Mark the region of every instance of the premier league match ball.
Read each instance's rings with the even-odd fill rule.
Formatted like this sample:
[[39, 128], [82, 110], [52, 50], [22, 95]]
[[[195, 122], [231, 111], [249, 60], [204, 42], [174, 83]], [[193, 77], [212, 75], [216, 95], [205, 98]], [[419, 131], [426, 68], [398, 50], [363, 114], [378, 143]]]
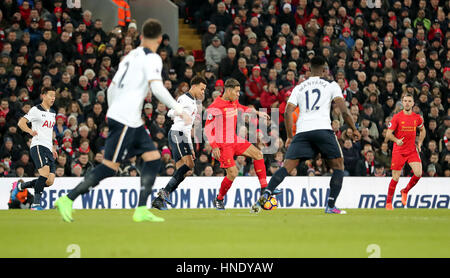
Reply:
[[276, 198], [271, 196], [264, 204], [263, 207], [264, 210], [273, 210], [277, 208], [278, 206], [278, 202]]

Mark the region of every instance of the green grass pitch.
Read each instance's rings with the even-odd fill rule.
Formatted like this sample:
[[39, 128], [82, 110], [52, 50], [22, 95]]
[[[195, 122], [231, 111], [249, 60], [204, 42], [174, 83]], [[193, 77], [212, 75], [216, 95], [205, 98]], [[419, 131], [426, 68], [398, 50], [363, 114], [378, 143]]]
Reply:
[[[394, 257], [450, 257], [450, 210], [400, 209], [389, 211], [382, 209], [359, 209], [347, 210], [348, 215], [325, 215], [323, 210], [289, 209], [280, 209], [268, 212], [264, 211], [257, 215], [250, 214], [248, 209], [231, 209], [224, 211], [217, 211], [213, 209], [174, 209], [163, 212], [152, 210], [156, 215], [166, 218], [165, 223], [134, 223], [131, 218], [134, 210], [74, 210], [74, 223], [63, 223], [56, 210], [38, 211], [19, 210], [9, 211], [0, 211], [0, 257], [14, 257], [65, 258], [75, 253], [67, 248], [72, 244], [78, 244], [81, 258], [96, 257], [126, 257], [193, 258], [216, 257], [221, 258], [278, 257], [334, 257], [365, 258], [378, 255], [383, 258]], [[376, 245], [374, 249], [368, 248], [372, 243]]]

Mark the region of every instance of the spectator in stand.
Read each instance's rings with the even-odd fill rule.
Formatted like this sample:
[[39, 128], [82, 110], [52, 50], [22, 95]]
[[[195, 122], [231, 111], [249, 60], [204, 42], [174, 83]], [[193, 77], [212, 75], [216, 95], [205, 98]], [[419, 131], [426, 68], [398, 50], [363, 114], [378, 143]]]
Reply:
[[264, 87], [267, 86], [267, 82], [265, 78], [261, 75], [261, 68], [257, 65], [252, 68], [252, 72], [250, 77], [246, 80], [245, 87], [245, 93], [247, 98], [247, 102], [257, 108], [261, 107], [260, 100], [260, 98], [264, 90]]
[[221, 43], [220, 37], [216, 36], [212, 38], [212, 43], [206, 48], [205, 53], [206, 66], [211, 68], [216, 76], [219, 72], [219, 65], [222, 60], [223, 59], [227, 56], [227, 52], [225, 48]]

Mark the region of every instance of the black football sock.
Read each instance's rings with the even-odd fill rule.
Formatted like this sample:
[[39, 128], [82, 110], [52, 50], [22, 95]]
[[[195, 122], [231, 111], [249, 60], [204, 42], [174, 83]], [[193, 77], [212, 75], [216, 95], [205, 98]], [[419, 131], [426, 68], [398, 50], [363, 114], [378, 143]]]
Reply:
[[141, 187], [139, 196], [138, 207], [145, 206], [147, 205], [147, 202], [148, 198], [152, 192], [152, 190], [155, 180], [160, 168], [161, 162], [159, 159], [157, 160], [149, 161], [145, 162], [141, 171], [142, 175], [141, 176]]
[[[272, 176], [268, 185], [265, 191], [265, 192], [268, 191], [271, 195], [276, 188], [284, 179], [288, 174], [287, 170], [285, 167], [281, 167], [280, 169], [276, 171], [274, 175]], [[263, 195], [263, 192], [262, 193]]]
[[44, 190], [45, 184], [47, 180], [47, 178], [42, 176], [39, 176], [34, 185], [34, 187], [35, 195], [33, 204], [35, 205], [39, 205], [41, 200], [41, 195]]
[[93, 188], [99, 184], [101, 180], [115, 175], [116, 171], [109, 167], [103, 164], [100, 164], [87, 174], [82, 182], [76, 186], [73, 190], [68, 193], [68, 198], [74, 201], [78, 196], [88, 192], [92, 188]]
[[168, 183], [164, 189], [169, 194], [173, 192], [177, 189], [179, 184], [185, 179], [185, 176], [184, 176], [190, 169], [187, 165], [183, 165], [178, 169], [177, 169]]
[[21, 183], [18, 187], [19, 190], [21, 191], [28, 188], [34, 188], [35, 185], [38, 179], [34, 179], [34, 180], [26, 182]]
[[335, 205], [336, 200], [339, 194], [342, 187], [343, 179], [344, 175], [344, 171], [342, 170], [333, 169], [333, 173], [330, 182], [330, 194], [328, 200], [328, 207], [333, 208]]

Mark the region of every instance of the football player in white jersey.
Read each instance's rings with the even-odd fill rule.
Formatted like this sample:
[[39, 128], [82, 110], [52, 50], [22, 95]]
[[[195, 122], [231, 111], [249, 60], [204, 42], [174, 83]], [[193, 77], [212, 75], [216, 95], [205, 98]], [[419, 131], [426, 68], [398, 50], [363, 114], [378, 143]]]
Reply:
[[[311, 59], [311, 76], [294, 88], [288, 102], [285, 113], [285, 122], [287, 137], [286, 144], [287, 150], [284, 164], [271, 178], [268, 186], [257, 202], [252, 208], [252, 212], [259, 212], [261, 208], [275, 189], [294, 168], [296, 168], [300, 160], [309, 159], [314, 158], [319, 151], [324, 159], [326, 158], [329, 166], [334, 170], [330, 182], [330, 192], [325, 211], [325, 213], [342, 214], [346, 212], [335, 207], [335, 202], [340, 192], [342, 185], [344, 173], [344, 161], [341, 148], [335, 135], [331, 127], [330, 110], [332, 101], [334, 101], [339, 108], [346, 123], [352, 128], [355, 139], [359, 140], [361, 136], [355, 125], [347, 107], [340, 88], [338, 84], [334, 81], [329, 81], [321, 77], [324, 73], [326, 61], [321, 57], [318, 56]], [[293, 122], [293, 113], [298, 105], [299, 109], [299, 116], [297, 122], [296, 134], [293, 138], [292, 128]]]
[[109, 131], [105, 144], [105, 153], [103, 162], [88, 174], [81, 183], [74, 188], [69, 194], [58, 199], [55, 205], [66, 222], [72, 222], [72, 208], [73, 202], [78, 196], [87, 192], [92, 188], [98, 185], [101, 180], [116, 175], [121, 162], [130, 157], [141, 155], [143, 162], [141, 173], [141, 187], [138, 204], [132, 217], [135, 222], [161, 222], [165, 220], [154, 215], [147, 209], [147, 200], [151, 193], [154, 182], [160, 168], [160, 155], [143, 123], [141, 116], [144, 101], [150, 88], [154, 96], [164, 103], [167, 107], [174, 109], [176, 114], [181, 116], [187, 125], [191, 123], [191, 117], [184, 112], [182, 105], [176, 102], [164, 86], [161, 78], [162, 64], [161, 58], [156, 52], [162, 40], [162, 28], [160, 22], [154, 19], [149, 19], [142, 25], [141, 46], [133, 50], [120, 62], [118, 70], [108, 90], [108, 98], [109, 108], [107, 112], [107, 119]]
[[[186, 125], [181, 117], [175, 116], [175, 112], [172, 108], [168, 113], [168, 116], [174, 118], [174, 122], [169, 132], [168, 137], [169, 145], [172, 151], [173, 156], [176, 162], [176, 170], [168, 184], [158, 192], [158, 197], [153, 200], [152, 205], [155, 208], [162, 210], [167, 210], [167, 204], [165, 203], [171, 204], [169, 195], [176, 190], [178, 186], [184, 179], [186, 173], [194, 167], [195, 154], [193, 150], [191, 135], [192, 124]], [[197, 101], [202, 101], [204, 98], [204, 94], [207, 83], [205, 79], [196, 75], [190, 82], [191, 89], [188, 92], [178, 97], [177, 102], [183, 106], [184, 111], [192, 117], [192, 122], [194, 122], [197, 112]]]
[[[34, 188], [35, 195], [33, 204], [31, 207], [32, 210], [43, 210], [40, 204], [41, 196], [45, 186], [52, 186], [55, 176], [55, 160], [57, 157], [56, 146], [53, 145], [53, 128], [56, 122], [55, 118], [56, 114], [52, 107], [54, 103], [56, 91], [52, 88], [47, 88], [42, 91], [42, 103], [31, 108], [27, 114], [19, 120], [18, 125], [21, 130], [33, 136], [30, 147], [30, 155], [39, 174], [38, 178], [28, 182], [18, 182], [14, 183], [11, 198], [14, 202], [18, 192], [28, 188]], [[28, 122], [31, 122], [31, 128], [28, 127]]]

